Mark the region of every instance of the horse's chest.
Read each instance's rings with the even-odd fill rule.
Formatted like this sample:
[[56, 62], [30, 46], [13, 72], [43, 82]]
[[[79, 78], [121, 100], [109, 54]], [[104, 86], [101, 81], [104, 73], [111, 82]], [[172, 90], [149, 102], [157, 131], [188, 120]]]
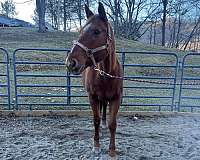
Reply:
[[93, 89], [94, 94], [95, 94], [100, 98], [105, 99], [103, 98], [108, 98], [108, 99], [113, 97], [114, 93], [115, 93], [113, 85], [110, 81], [96, 81], [98, 82], [94, 83], [94, 91]]
[[119, 81], [113, 79], [107, 78], [102, 78], [100, 75], [99, 77], [94, 74], [91, 74], [94, 72], [88, 72], [92, 70], [86, 70], [86, 72], [84, 74], [83, 83], [89, 95], [97, 96], [100, 99], [106, 100], [110, 100], [116, 97], [116, 96], [120, 96], [121, 93], [122, 83], [119, 83]]

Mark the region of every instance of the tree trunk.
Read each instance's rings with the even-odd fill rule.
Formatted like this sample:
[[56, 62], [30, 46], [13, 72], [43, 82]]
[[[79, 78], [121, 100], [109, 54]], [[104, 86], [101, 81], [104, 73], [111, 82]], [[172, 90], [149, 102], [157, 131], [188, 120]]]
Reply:
[[61, 2], [62, 1], [58, 0], [58, 2], [57, 6], [58, 4], [57, 9], [57, 29], [60, 30], [60, 10]]
[[119, 25], [118, 18], [118, 0], [114, 0], [114, 4], [115, 16], [114, 26], [114, 30], [116, 35], [118, 34], [118, 23]]
[[41, 33], [46, 31], [45, 20], [45, 0], [36, 0], [36, 6], [39, 18], [39, 25], [38, 23], [39, 27], [39, 28], [38, 32], [42, 32]]
[[179, 13], [178, 26], [178, 27], [176, 39], [176, 48], [180, 47], [179, 46], [179, 40], [181, 28], [181, 15]]
[[150, 28], [150, 34], [149, 39], [149, 43], [152, 44], [152, 37], [153, 27], [153, 23], [152, 21]]
[[86, 0], [86, 3], [89, 8], [89, 0]]
[[80, 28], [82, 26], [82, 22], [81, 9], [82, 9], [81, 4], [81, 0], [78, 0], [78, 16]]
[[66, 14], [66, 0], [63, 1], [64, 14], [63, 12], [64, 16], [64, 31], [66, 31], [66, 23], [67, 19]]
[[156, 43], [156, 39], [157, 31], [156, 33], [157, 29], [157, 17], [154, 23], [154, 29], [153, 42], [154, 46]]
[[166, 24], [166, 20], [167, 8], [168, 0], [162, 0], [163, 4], [163, 12], [162, 25], [162, 46], [165, 46], [165, 38]]
[[184, 50], [186, 50], [189, 43], [192, 38], [193, 37], [196, 30], [200, 22], [200, 17], [199, 17], [197, 22], [190, 34], [188, 38], [183, 46], [184, 46]]
[[172, 35], [171, 39], [172, 37], [171, 44], [172, 49], [175, 45], [176, 37], [176, 28], [177, 18], [176, 16], [173, 22]]

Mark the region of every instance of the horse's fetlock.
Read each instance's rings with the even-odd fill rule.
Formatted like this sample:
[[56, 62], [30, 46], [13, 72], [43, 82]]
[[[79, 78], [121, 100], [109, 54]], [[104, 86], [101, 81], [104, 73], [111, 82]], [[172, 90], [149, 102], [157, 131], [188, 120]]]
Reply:
[[115, 150], [115, 145], [109, 145], [109, 150]]
[[95, 126], [99, 126], [100, 124], [100, 119], [94, 119], [94, 124]]

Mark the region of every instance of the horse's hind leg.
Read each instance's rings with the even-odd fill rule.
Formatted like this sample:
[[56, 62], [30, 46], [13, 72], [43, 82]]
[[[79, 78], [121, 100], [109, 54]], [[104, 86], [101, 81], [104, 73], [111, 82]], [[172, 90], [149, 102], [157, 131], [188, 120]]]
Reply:
[[113, 101], [111, 101], [109, 106], [110, 108], [110, 117], [108, 126], [109, 128], [111, 137], [110, 138], [109, 151], [109, 155], [112, 157], [116, 156], [115, 145], [115, 136], [117, 124], [116, 120], [118, 111], [119, 109], [120, 103], [120, 99], [120, 98]]
[[[105, 101], [101, 101], [100, 104], [101, 111], [102, 117], [102, 128], [107, 128], [106, 123], [106, 116], [107, 102]], [[103, 114], [102, 112], [103, 109]]]

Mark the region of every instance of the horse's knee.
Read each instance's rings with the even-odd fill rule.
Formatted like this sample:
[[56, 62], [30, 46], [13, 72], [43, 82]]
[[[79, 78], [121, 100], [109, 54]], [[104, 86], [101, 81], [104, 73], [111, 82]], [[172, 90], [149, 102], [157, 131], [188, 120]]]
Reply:
[[108, 127], [111, 131], [115, 131], [117, 126], [117, 124], [116, 120], [114, 120], [110, 122], [108, 126]]

